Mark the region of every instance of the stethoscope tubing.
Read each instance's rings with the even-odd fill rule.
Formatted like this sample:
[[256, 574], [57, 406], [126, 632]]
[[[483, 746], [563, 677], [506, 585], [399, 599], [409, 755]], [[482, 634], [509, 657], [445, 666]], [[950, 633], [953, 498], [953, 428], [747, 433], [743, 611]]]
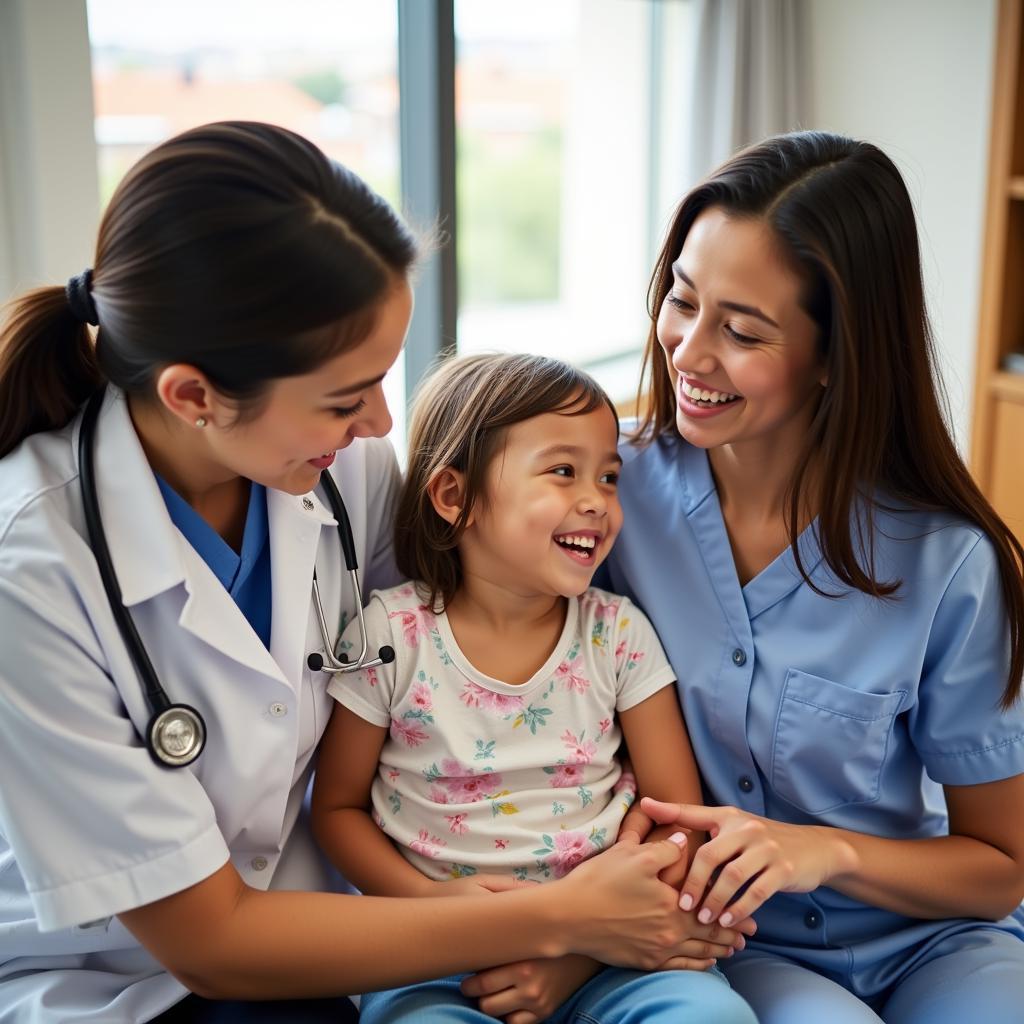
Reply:
[[[79, 431], [78, 447], [80, 482], [86, 531], [114, 620], [140, 680], [144, 697], [151, 713], [143, 740], [153, 760], [163, 767], [183, 767], [195, 761], [205, 747], [206, 729], [202, 715], [193, 707], [171, 701], [163, 687], [133, 620], [125, 604], [107, 542], [100, 512], [94, 462], [96, 426], [106, 390], [101, 388], [87, 401]], [[314, 568], [312, 588], [317, 619], [325, 653], [308, 655], [307, 663], [311, 670], [332, 673], [347, 673], [388, 663], [395, 659], [392, 647], [381, 647], [376, 659], [368, 660], [368, 639], [363, 612], [354, 538], [346, 508], [333, 478], [325, 471], [321, 476], [336, 522], [343, 555], [354, 589], [362, 650], [357, 661], [349, 662], [344, 656], [338, 657], [331, 643]]]

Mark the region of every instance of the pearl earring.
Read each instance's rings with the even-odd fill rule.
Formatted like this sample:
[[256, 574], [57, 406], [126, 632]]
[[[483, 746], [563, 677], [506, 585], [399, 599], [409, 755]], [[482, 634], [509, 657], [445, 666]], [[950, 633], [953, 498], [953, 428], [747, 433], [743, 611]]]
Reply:
[[198, 428], [204, 428], [207, 424], [207, 420], [204, 416], [199, 416], [195, 421], [195, 426]]

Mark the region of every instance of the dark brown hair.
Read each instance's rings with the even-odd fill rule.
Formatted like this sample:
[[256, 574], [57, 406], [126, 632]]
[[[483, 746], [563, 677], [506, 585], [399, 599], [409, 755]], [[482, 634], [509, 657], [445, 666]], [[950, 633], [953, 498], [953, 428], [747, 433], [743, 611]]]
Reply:
[[[486, 498], [486, 478], [489, 467], [502, 449], [508, 427], [548, 412], [579, 416], [606, 405], [619, 425], [615, 408], [604, 390], [588, 374], [563, 362], [542, 356], [513, 354], [486, 354], [443, 361], [419, 386], [411, 410], [408, 469], [398, 502], [395, 529], [395, 556], [400, 573], [420, 584], [428, 607], [441, 610], [451, 601], [462, 581], [462, 570], [457, 545], [471, 511]], [[466, 478], [462, 509], [455, 523], [451, 525], [434, 510], [428, 490], [431, 482], [446, 467], [457, 469]]]
[[101, 220], [93, 267], [91, 295], [99, 325], [94, 345], [90, 330], [72, 313], [63, 287], [40, 288], [12, 301], [0, 337], [0, 457], [31, 433], [63, 426], [92, 392], [106, 380], [133, 394], [149, 394], [160, 367], [183, 361], [199, 368], [222, 394], [251, 409], [273, 379], [305, 373], [360, 341], [370, 329], [379, 302], [416, 259], [416, 240], [391, 207], [350, 171], [329, 159], [309, 141], [283, 128], [253, 122], [223, 122], [192, 129], [157, 146], [135, 164], [118, 186]]
[[[875, 575], [873, 535], [880, 494], [920, 509], [950, 511], [980, 528], [992, 542], [997, 557], [1009, 624], [1011, 658], [1002, 704], [1007, 708], [1019, 697], [1024, 666], [1024, 549], [976, 486], [956, 448], [943, 415], [944, 401], [924, 299], [917, 233], [911, 201], [902, 178], [891, 160], [874, 145], [822, 132], [801, 132], [772, 138], [739, 152], [690, 192], [677, 209], [651, 279], [647, 305], [652, 322], [644, 358], [643, 399], [647, 408], [634, 439], [641, 444], [676, 431], [673, 389], [656, 334], [657, 316], [673, 283], [672, 267], [697, 216], [712, 207], [739, 218], [756, 218], [768, 224], [804, 282], [804, 306], [818, 327], [819, 352], [828, 379], [798, 463], [787, 502], [791, 547], [804, 580], [814, 587], [801, 561], [797, 541], [801, 510], [807, 508], [810, 473], [815, 469], [824, 475], [817, 506], [819, 544], [829, 569], [841, 583], [878, 598], [896, 595], [901, 580], [880, 581]], [[865, 509], [851, 532], [851, 512], [856, 501]]]

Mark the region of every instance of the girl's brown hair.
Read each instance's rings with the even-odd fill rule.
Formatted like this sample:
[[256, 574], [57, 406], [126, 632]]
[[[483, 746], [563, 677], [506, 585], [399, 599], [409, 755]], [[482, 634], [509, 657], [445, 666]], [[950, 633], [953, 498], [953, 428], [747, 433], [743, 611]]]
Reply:
[[[880, 581], [875, 574], [873, 536], [879, 493], [917, 508], [949, 511], [976, 525], [990, 538], [996, 552], [1009, 624], [1011, 658], [1002, 704], [1008, 708], [1020, 695], [1024, 658], [1024, 549], [977, 488], [954, 444], [943, 414], [944, 402], [925, 305], [916, 226], [911, 201], [902, 178], [891, 160], [874, 145], [822, 132], [801, 132], [772, 138], [738, 153], [689, 193], [678, 208], [654, 268], [647, 301], [652, 324], [645, 353], [643, 395], [647, 405], [634, 440], [641, 444], [676, 431], [673, 389], [656, 334], [657, 315], [673, 283], [672, 267], [697, 216], [712, 207], [739, 218], [756, 218], [768, 224], [805, 282], [804, 306], [819, 328], [819, 351], [828, 381], [800, 456], [787, 504], [791, 547], [804, 579], [814, 588], [801, 561], [797, 540], [801, 509], [807, 506], [811, 468], [824, 475], [817, 506], [817, 534], [826, 565], [841, 583], [875, 597], [894, 596], [902, 581]], [[856, 500], [865, 510], [851, 531], [851, 513]]]
[[[457, 358], [442, 363], [418, 387], [410, 416], [408, 470], [399, 497], [395, 528], [395, 556], [400, 573], [420, 584], [429, 608], [441, 610], [452, 600], [462, 580], [462, 569], [457, 545], [471, 511], [486, 499], [486, 476], [489, 468], [502, 449], [507, 428], [547, 412], [578, 416], [606, 405], [619, 425], [616, 410], [605, 392], [589, 375], [563, 362], [542, 356], [511, 354], [486, 354]], [[435, 512], [428, 489], [435, 476], [449, 466], [464, 475], [463, 505], [456, 521], [452, 525]]]
[[0, 457], [31, 433], [63, 426], [91, 393], [108, 380], [131, 394], [149, 394], [159, 368], [179, 361], [197, 366], [222, 393], [250, 413], [271, 380], [305, 373], [360, 341], [369, 330], [381, 299], [416, 259], [416, 240], [391, 207], [350, 171], [329, 159], [309, 141], [283, 128], [252, 122], [223, 122], [192, 129], [157, 146], [134, 165], [116, 189], [101, 220], [89, 292], [77, 299], [93, 306], [98, 326], [96, 338], [72, 311], [64, 286], [39, 288], [11, 302], [0, 336]]

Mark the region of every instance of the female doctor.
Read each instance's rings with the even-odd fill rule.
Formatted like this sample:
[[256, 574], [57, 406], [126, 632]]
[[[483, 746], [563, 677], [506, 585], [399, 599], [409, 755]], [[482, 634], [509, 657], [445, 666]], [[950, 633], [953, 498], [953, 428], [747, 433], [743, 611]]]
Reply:
[[[304, 827], [302, 806], [317, 743], [328, 718], [327, 673], [314, 670], [362, 599], [349, 585], [332, 508], [317, 489], [326, 470], [344, 494], [365, 590], [394, 582], [389, 536], [396, 472], [381, 381], [399, 354], [410, 317], [414, 240], [387, 204], [301, 137], [264, 124], [226, 123], [192, 130], [152, 150], [122, 181], [101, 223], [94, 267], [62, 288], [40, 288], [12, 304], [0, 345], [0, 1019], [21, 1024], [166, 1020], [345, 1021], [355, 1010], [340, 995], [531, 958], [576, 952], [609, 962], [651, 967], [712, 937], [728, 946], [736, 934], [716, 927], [687, 937], [672, 891], [656, 874], [680, 855], [677, 844], [620, 845], [551, 886], [422, 902], [330, 894]], [[137, 663], [138, 646], [167, 697], [161, 703]], [[168, 720], [153, 717], [167, 702], [176, 705]], [[489, 891], [511, 887], [485, 878]]]
[[656, 821], [711, 833], [693, 861], [680, 901], [702, 920], [729, 923], [755, 913], [757, 940], [721, 967], [764, 1024], [950, 1024], [1020, 1020], [1024, 1001], [1024, 722], [1024, 595], [1020, 545], [972, 483], [943, 422], [936, 390], [912, 205], [898, 170], [876, 146], [810, 131], [768, 140], [735, 156], [686, 196], [676, 214], [651, 282], [653, 330], [647, 352], [654, 398], [636, 445], [627, 445], [620, 487], [627, 523], [609, 562], [613, 587], [636, 597], [653, 620], [678, 671], [682, 704], [712, 808], [643, 804]]

